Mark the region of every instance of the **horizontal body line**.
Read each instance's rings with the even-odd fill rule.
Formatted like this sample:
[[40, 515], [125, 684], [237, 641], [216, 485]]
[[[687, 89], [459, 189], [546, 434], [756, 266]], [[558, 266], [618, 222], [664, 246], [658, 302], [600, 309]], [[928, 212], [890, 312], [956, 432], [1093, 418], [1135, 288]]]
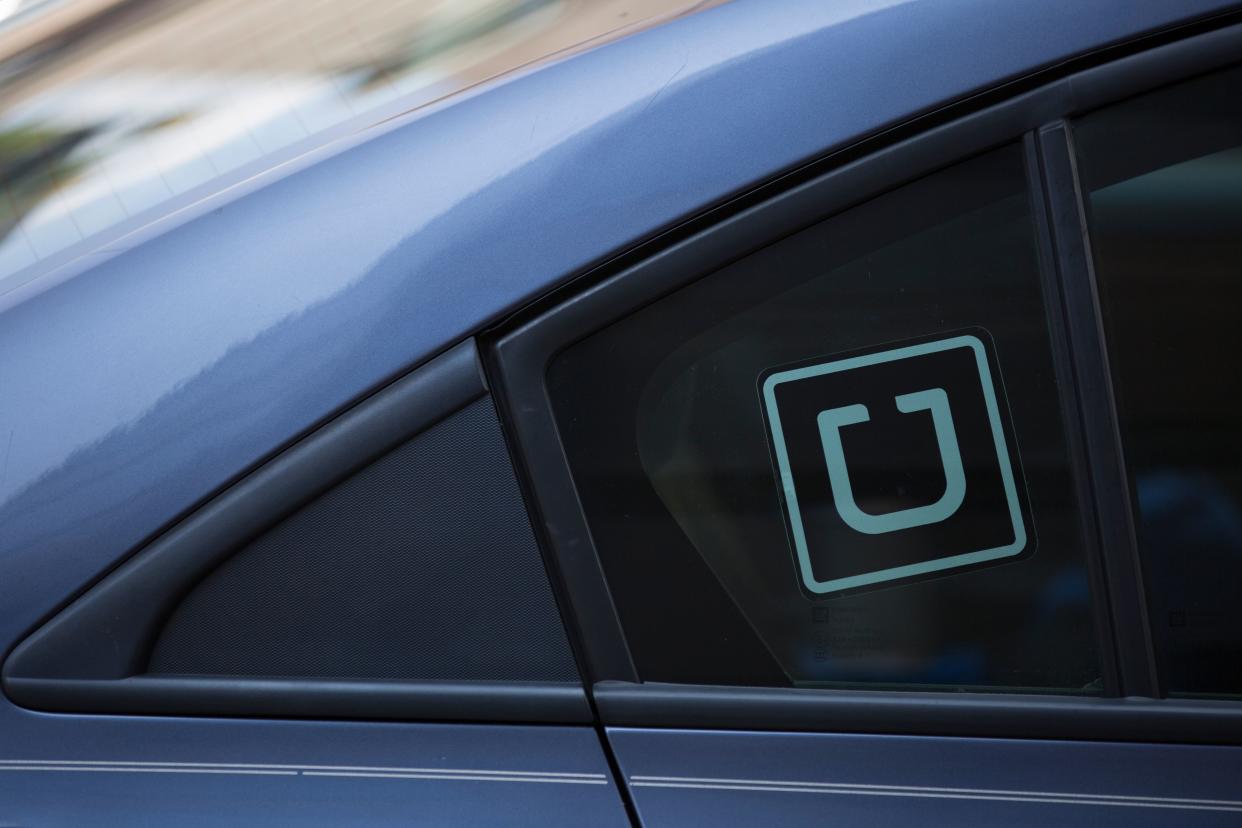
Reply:
[[370, 772], [387, 774], [428, 775], [465, 775], [481, 777], [533, 777], [572, 780], [607, 780], [603, 773], [513, 771], [478, 769], [332, 765], [307, 765], [285, 764], [170, 762], [94, 760], [33, 760], [1, 759], [0, 770], [16, 767], [52, 767], [69, 769], [73, 767], [88, 767], [132, 769], [159, 768], [193, 770], [248, 771], [315, 772]]
[[301, 771], [303, 776], [324, 777], [372, 778], [397, 779], [430, 779], [508, 782], [545, 783], [605, 785], [608, 780], [538, 776], [486, 776], [462, 774], [442, 774], [426, 773], [422, 774], [345, 771], [308, 771]]
[[0, 772], [13, 771], [74, 772], [155, 773], [205, 774], [276, 776], [297, 776], [299, 772], [291, 770], [228, 768], [152, 767], [61, 765], [43, 764], [41, 765], [14, 765], [0, 766]]
[[1242, 800], [1231, 800], [1102, 794], [994, 789], [985, 789], [931, 786], [894, 785], [859, 783], [834, 783], [803, 781], [657, 776], [636, 775], [630, 778], [633, 783], [649, 782], [702, 783], [736, 785], [793, 787], [867, 789], [918, 792], [941, 792], [971, 794], [1006, 795], [1029, 797], [1049, 797], [1073, 799], [1129, 800], [1141, 802], [1169, 802], [1195, 804], [1225, 805], [1242, 808]]
[[974, 800], [1050, 804], [1084, 805], [1234, 812], [1242, 813], [1242, 803], [1228, 800], [1204, 800], [1120, 797], [1030, 792], [1010, 792], [943, 788], [901, 788], [893, 786], [868, 786], [834, 785], [827, 783], [792, 783], [731, 781], [707, 782], [675, 781], [642, 781], [635, 778], [631, 780], [632, 787], [802, 793], [941, 799]]

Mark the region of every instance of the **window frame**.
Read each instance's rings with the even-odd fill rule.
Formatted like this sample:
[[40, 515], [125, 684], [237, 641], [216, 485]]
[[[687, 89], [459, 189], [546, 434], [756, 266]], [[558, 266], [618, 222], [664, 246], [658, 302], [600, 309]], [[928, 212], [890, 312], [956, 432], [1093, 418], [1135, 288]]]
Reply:
[[[1093, 266], [1086, 215], [1067, 118], [1240, 61], [1242, 26], [1233, 15], [1206, 33], [1182, 32], [1182, 38], [1119, 57], [1114, 53], [1094, 55], [1094, 65], [1058, 67], [1038, 76], [1016, 94], [1013, 84], [833, 153], [686, 222], [618, 257], [487, 333], [484, 346], [485, 361], [551, 568], [575, 625], [582, 663], [603, 725], [1097, 739], [1230, 744], [1242, 743], [1242, 705], [1230, 700], [1162, 699], [1157, 675]], [[634, 666], [573, 481], [546, 388], [547, 368], [561, 351], [591, 334], [736, 260], [892, 189], [982, 152], [1021, 140], [1023, 144], [1053, 352], [1074, 479], [1082, 508], [1105, 697], [1020, 694], [736, 687], [642, 683]], [[995, 103], [995, 94], [1014, 95]]]

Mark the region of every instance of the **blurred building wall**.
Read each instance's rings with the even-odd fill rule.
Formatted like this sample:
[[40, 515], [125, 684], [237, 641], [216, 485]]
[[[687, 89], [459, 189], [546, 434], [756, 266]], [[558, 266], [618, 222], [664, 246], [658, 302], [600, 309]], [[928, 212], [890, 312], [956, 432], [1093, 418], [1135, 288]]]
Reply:
[[89, 246], [94, 234], [155, 218], [172, 200], [202, 197], [226, 174], [283, 158], [533, 62], [712, 5], [721, 0], [351, 0], [348, 4], [329, 0], [0, 0], [0, 133], [0, 295]]

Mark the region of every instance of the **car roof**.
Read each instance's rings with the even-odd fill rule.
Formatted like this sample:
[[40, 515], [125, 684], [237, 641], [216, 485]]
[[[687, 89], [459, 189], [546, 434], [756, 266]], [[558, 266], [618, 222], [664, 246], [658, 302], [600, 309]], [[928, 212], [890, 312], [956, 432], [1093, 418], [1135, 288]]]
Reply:
[[24, 577], [0, 579], [1, 633], [11, 637], [135, 544], [340, 407], [606, 257], [746, 188], [909, 118], [1097, 48], [1232, 7], [1234, 0], [979, 2], [971, 0], [737, 0], [501, 81], [393, 122], [247, 181], [125, 236], [106, 238], [0, 298], [0, 451], [5, 451], [0, 486], [0, 552]]

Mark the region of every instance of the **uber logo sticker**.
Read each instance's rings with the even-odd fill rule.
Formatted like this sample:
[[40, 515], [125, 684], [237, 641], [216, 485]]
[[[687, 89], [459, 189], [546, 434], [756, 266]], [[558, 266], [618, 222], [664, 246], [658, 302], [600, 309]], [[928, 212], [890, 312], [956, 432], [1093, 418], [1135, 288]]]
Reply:
[[1031, 552], [1028, 535], [1029, 515], [1004, 403], [989, 339], [983, 332], [895, 345], [768, 372], [760, 378], [763, 406], [794, 554], [804, 589], [813, 596], [827, 596], [1011, 560]]

